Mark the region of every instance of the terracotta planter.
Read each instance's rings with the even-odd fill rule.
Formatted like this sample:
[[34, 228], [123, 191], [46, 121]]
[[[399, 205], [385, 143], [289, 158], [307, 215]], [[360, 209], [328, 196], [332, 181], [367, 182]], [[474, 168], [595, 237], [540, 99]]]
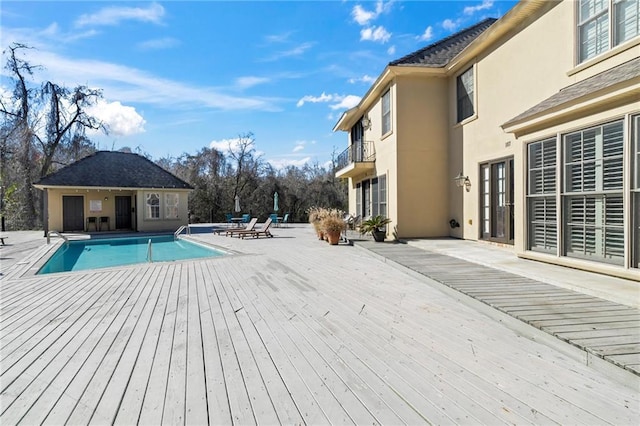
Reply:
[[340, 239], [341, 232], [339, 231], [327, 231], [325, 235], [330, 245], [336, 245], [339, 243]]

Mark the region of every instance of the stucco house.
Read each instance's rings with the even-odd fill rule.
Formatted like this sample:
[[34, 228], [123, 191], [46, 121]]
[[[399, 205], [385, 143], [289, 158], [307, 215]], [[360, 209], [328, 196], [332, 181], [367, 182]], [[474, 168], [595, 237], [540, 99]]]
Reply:
[[174, 231], [181, 226], [188, 224], [188, 195], [193, 189], [189, 184], [142, 156], [132, 153], [108, 151], [99, 151], [39, 180], [33, 185], [44, 192], [44, 212], [43, 217], [45, 231], [59, 231], [63, 232], [120, 230], [139, 231]]
[[349, 147], [341, 156], [336, 176], [349, 180], [349, 212], [362, 217], [380, 213], [390, 217], [400, 238], [448, 236], [510, 245], [519, 256], [639, 280], [640, 272], [640, 0], [602, 0], [568, 1], [522, 0], [498, 21], [488, 19], [388, 64], [357, 106], [343, 114], [333, 129], [349, 132]]

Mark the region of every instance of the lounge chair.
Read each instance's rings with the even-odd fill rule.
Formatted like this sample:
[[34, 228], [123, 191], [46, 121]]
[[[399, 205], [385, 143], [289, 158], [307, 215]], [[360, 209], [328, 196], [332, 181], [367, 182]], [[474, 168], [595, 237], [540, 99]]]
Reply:
[[243, 239], [248, 236], [256, 238], [263, 236], [270, 238], [274, 236], [270, 233], [269, 229], [272, 223], [272, 219], [268, 218], [260, 229], [258, 230], [247, 231], [239, 233], [238, 236]]
[[[233, 229], [227, 229], [225, 232], [225, 236], [233, 236], [240, 233], [253, 231], [257, 222], [258, 218], [252, 218], [249, 222], [245, 228]], [[220, 233], [223, 231], [219, 232]]]
[[1, 245], [5, 245], [5, 239], [9, 237], [8, 236], [0, 235], [0, 239]]

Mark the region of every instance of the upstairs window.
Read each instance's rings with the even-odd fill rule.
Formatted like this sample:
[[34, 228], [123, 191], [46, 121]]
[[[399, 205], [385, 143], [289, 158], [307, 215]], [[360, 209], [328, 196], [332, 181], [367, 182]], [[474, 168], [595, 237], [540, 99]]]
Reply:
[[474, 77], [473, 66], [457, 77], [457, 122], [461, 122], [467, 118], [473, 116], [475, 112], [474, 107]]
[[391, 132], [391, 106], [390, 91], [388, 89], [382, 97], [382, 135], [386, 135], [387, 133]]
[[639, 19], [640, 0], [580, 0], [578, 4], [578, 62], [582, 62], [598, 55], [640, 34]]

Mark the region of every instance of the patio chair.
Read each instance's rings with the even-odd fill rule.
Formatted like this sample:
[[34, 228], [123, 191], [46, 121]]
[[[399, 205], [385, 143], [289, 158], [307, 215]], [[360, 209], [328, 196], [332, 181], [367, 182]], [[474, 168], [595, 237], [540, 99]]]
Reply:
[[272, 223], [271, 216], [265, 222], [262, 227], [258, 230], [247, 231], [238, 233], [238, 237], [243, 239], [248, 236], [256, 238], [263, 236], [271, 238], [274, 236], [270, 233], [269, 229]]
[[274, 226], [278, 227], [280, 225], [278, 225], [279, 223], [277, 214], [273, 213], [275, 214], [270, 214], [269, 217], [274, 225]]
[[251, 219], [250, 214], [243, 214], [242, 217], [242, 222], [245, 223], [249, 223]]
[[289, 217], [289, 213], [286, 213], [283, 218], [281, 223], [282, 223], [286, 228], [288, 223]]
[[94, 229], [94, 231], [98, 232], [98, 226], [97, 217], [93, 216], [90, 216], [86, 218], [87, 223], [86, 224], [86, 231], [89, 232], [90, 225], [93, 225]]
[[229, 213], [225, 214], [225, 216], [227, 224], [232, 224], [232, 223], [233, 214], [232, 213]]
[[[240, 233], [253, 231], [257, 222], [258, 218], [252, 218], [246, 226], [245, 228], [233, 229], [227, 229], [225, 232], [225, 236], [233, 236]], [[219, 234], [223, 231], [220, 231]]]
[[103, 224], [106, 224], [107, 230], [108, 231], [110, 231], [110, 218], [107, 216], [101, 216], [99, 219], [98, 230], [101, 231], [102, 231]]

